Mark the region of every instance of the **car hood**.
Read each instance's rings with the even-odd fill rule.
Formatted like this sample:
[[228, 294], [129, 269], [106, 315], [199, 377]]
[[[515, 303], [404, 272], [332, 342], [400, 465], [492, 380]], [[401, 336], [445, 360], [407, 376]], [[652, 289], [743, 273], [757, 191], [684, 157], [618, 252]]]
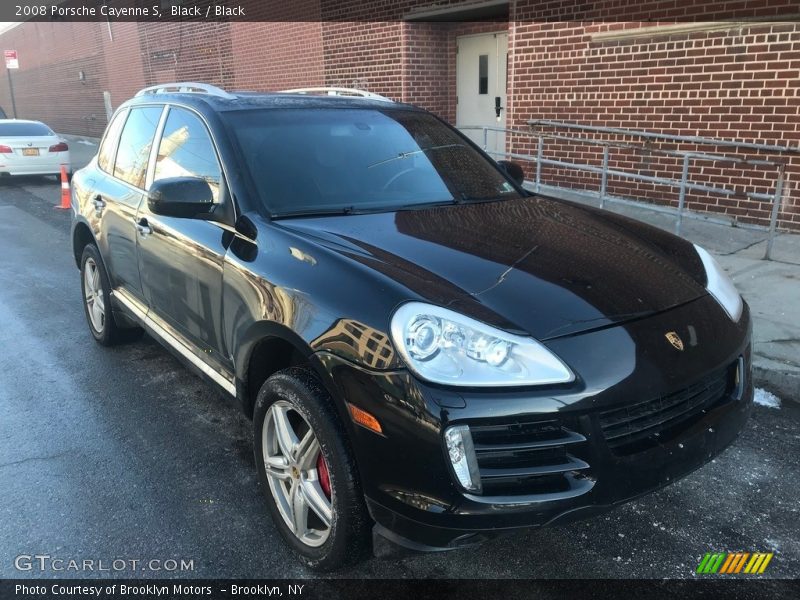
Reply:
[[385, 213], [276, 220], [275, 225], [291, 229], [313, 243], [321, 245], [383, 274], [413, 292], [407, 299], [420, 299], [447, 307], [496, 326], [544, 340], [616, 324], [660, 312], [696, 299], [706, 293], [701, 283], [680, 263], [692, 246], [683, 240], [617, 217], [569, 203], [541, 197], [531, 197], [499, 202], [466, 204]]

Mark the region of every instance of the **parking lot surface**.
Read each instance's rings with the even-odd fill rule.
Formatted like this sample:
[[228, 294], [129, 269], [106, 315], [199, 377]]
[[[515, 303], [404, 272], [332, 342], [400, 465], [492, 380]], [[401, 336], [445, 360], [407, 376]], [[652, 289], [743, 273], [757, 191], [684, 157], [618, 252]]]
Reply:
[[[127, 577], [311, 577], [282, 543], [265, 510], [255, 474], [249, 421], [208, 385], [187, 371], [150, 337], [112, 350], [95, 345], [85, 324], [77, 270], [70, 251], [68, 213], [51, 208], [58, 203], [59, 186], [53, 179], [0, 180], [0, 415], [0, 577], [91, 576], [104, 573], [17, 571], [13, 562], [18, 555], [45, 554], [66, 559], [191, 560], [191, 572], [139, 570], [119, 573]], [[592, 520], [550, 529], [525, 532], [458, 552], [370, 560], [355, 569], [335, 574], [343, 577], [554, 578], [691, 578], [705, 552], [776, 552], [765, 577], [800, 577], [800, 505], [796, 483], [800, 475], [800, 408], [786, 397], [777, 408], [758, 405], [740, 439], [720, 457], [678, 483]]]

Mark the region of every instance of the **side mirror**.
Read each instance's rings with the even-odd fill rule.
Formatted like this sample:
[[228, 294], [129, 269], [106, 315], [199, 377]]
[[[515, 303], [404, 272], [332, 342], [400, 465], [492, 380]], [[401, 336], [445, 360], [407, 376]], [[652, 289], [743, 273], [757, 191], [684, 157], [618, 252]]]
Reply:
[[206, 180], [196, 177], [176, 177], [161, 179], [153, 182], [148, 193], [148, 207], [152, 213], [165, 216], [189, 218], [201, 218], [210, 214], [214, 210], [213, 195], [212, 190]]
[[505, 160], [500, 160], [496, 162], [518, 185], [522, 186], [524, 182], [524, 172], [521, 166], [517, 163]]

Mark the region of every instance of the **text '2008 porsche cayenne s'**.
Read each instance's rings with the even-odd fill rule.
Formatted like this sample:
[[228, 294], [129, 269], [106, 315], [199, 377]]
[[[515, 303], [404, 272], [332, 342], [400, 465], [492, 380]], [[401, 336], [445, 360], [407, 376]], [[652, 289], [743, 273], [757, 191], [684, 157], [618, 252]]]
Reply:
[[114, 113], [95, 159], [74, 175], [72, 239], [90, 332], [104, 346], [146, 331], [239, 404], [252, 421], [256, 462], [267, 507], [284, 539], [307, 565], [328, 571], [360, 558], [368, 548], [457, 549], [513, 529], [554, 524], [587, 517], [674, 481], [706, 463], [737, 438], [752, 405], [749, 309], [709, 252], [673, 235], [615, 214], [526, 192], [518, 164], [494, 161], [456, 130], [426, 111], [370, 94], [230, 93], [202, 84], [176, 84], [145, 89]]

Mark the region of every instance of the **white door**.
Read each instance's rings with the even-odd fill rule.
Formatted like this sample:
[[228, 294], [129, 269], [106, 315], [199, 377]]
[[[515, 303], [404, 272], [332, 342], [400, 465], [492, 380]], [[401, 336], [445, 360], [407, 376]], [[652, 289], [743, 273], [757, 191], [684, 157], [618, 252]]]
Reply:
[[[470, 126], [506, 127], [506, 100], [508, 37], [507, 33], [496, 33], [458, 37], [457, 42], [457, 102], [456, 123], [457, 127]], [[479, 145], [491, 153], [505, 153], [505, 132], [488, 131], [485, 138], [483, 130], [465, 130], [464, 132]], [[504, 157], [497, 154], [491, 154], [494, 158], [499, 159]]]

